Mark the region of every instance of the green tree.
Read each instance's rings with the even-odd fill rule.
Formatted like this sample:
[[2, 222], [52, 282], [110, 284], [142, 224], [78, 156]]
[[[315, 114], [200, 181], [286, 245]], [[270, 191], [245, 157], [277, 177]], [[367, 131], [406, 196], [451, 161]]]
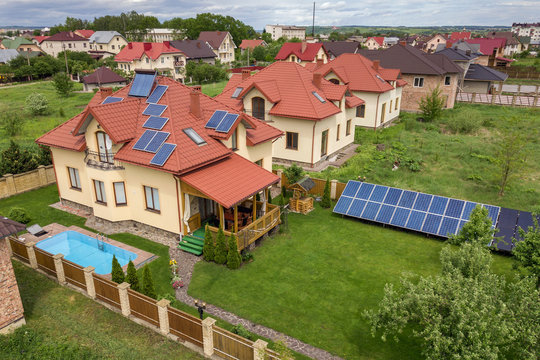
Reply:
[[157, 299], [157, 297], [150, 269], [147, 264], [145, 264], [143, 269], [142, 282], [142, 293], [145, 295], [154, 299]]
[[47, 112], [48, 108], [48, 101], [46, 97], [42, 94], [38, 93], [32, 93], [28, 95], [25, 101], [25, 109], [33, 115], [41, 115]]
[[260, 61], [264, 61], [266, 57], [266, 52], [264, 47], [262, 46], [257, 46], [252, 50], [252, 54], [251, 55], [255, 60]]
[[125, 282], [129, 283], [131, 286], [130, 288], [135, 291], [140, 291], [139, 280], [136, 269], [133, 262], [130, 260], [128, 264], [126, 277], [125, 278]]
[[450, 243], [457, 244], [462, 244], [465, 242], [479, 243], [483, 246], [487, 246], [492, 240], [494, 235], [494, 231], [492, 228], [492, 221], [488, 214], [487, 208], [482, 208], [481, 205], [477, 205], [472, 211], [469, 216], [469, 220], [462, 228], [457, 235], [452, 235], [449, 239]]
[[70, 78], [68, 74], [62, 72], [56, 74], [53, 79], [53, 84], [58, 94], [63, 97], [68, 97], [70, 94], [72, 90], [74, 85]]
[[324, 208], [329, 208], [331, 207], [330, 188], [330, 183], [329, 179], [327, 179], [324, 190], [323, 195], [321, 202], [321, 206]]
[[213, 261], [214, 259], [215, 246], [213, 237], [208, 225], [206, 225], [205, 230], [205, 237], [203, 247], [203, 256], [204, 260], [209, 261]]
[[216, 242], [215, 254], [214, 255], [214, 261], [218, 264], [225, 264], [227, 261], [227, 249], [226, 238], [222, 228], [220, 227], [218, 231]]
[[429, 93], [424, 97], [420, 98], [419, 107], [424, 119], [428, 121], [433, 121], [437, 120], [442, 116], [442, 112], [444, 107], [444, 99], [441, 95], [441, 90], [438, 86]]
[[112, 262], [112, 266], [111, 275], [112, 281], [113, 281], [119, 284], [124, 282], [125, 276], [121, 266], [118, 261], [115, 255], [113, 255]]
[[21, 150], [20, 146], [12, 140], [9, 147], [0, 153], [0, 174], [17, 174], [32, 170], [37, 168], [37, 164], [36, 160], [31, 152], [27, 149]]
[[304, 173], [303, 169], [295, 163], [293, 163], [293, 164], [284, 170], [283, 172], [286, 177], [288, 181], [289, 185], [291, 185], [295, 183], [301, 179]]
[[21, 113], [17, 111], [9, 111], [0, 113], [0, 124], [5, 132], [8, 136], [13, 137], [21, 133], [24, 125], [24, 119]]
[[517, 267], [518, 267], [535, 277], [537, 289], [540, 289], [540, 228], [535, 213], [533, 219], [533, 226], [528, 228], [526, 233], [525, 229], [519, 228], [518, 230], [522, 239], [523, 240], [518, 242], [512, 252], [517, 262]]
[[240, 267], [241, 263], [241, 257], [238, 251], [237, 242], [235, 237], [232, 233], [229, 239], [228, 253], [227, 256], [227, 267], [230, 269], [237, 269]]

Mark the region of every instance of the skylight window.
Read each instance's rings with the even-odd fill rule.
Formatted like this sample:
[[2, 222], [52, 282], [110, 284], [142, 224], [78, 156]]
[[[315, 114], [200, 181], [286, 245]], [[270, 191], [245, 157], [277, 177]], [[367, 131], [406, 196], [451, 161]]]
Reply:
[[381, 82], [385, 83], [386, 82], [382, 77], [377, 74], [376, 75], [376, 76]]
[[198, 145], [202, 145], [206, 144], [206, 142], [194, 129], [190, 128], [185, 128], [187, 129], [183, 129], [184, 133], [196, 144]]
[[321, 103], [325, 103], [327, 101], [321, 97], [316, 91], [313, 91], [312, 93]]
[[237, 87], [234, 92], [232, 96], [232, 98], [237, 98], [239, 96], [243, 89], [242, 87]]

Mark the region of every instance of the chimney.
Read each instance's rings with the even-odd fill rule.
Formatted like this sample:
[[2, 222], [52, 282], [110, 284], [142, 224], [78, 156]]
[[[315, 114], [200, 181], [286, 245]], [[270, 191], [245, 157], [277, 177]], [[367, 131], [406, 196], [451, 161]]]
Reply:
[[190, 113], [194, 115], [195, 117], [200, 118], [201, 118], [200, 97], [200, 91], [194, 88], [192, 88], [190, 95]]
[[128, 44], [128, 49], [133, 49], [133, 45], [130, 41]]
[[152, 43], [149, 43], [145, 42], [144, 44], [143, 42], [144, 50], [147, 51], [151, 50], [152, 46]]
[[197, 42], [197, 48], [201, 48], [201, 43], [199, 42]]
[[109, 96], [113, 95], [112, 94], [112, 88], [110, 87], [102, 87], [98, 90], [100, 90], [101, 98], [103, 100]]
[[163, 41], [164, 46], [166, 47], [170, 47], [170, 41]]
[[198, 91], [198, 92], [202, 92], [202, 86], [200, 85], [195, 85], [191, 87], [192, 89]]
[[301, 47], [301, 53], [304, 53], [307, 48], [307, 42], [303, 41], [302, 40]]
[[316, 65], [316, 69], [324, 65], [324, 60], [319, 58], [317, 58]]
[[251, 75], [251, 71], [247, 69], [243, 69], [241, 75], [242, 73], [242, 81], [243, 81], [250, 77]]
[[401, 41], [399, 42], [401, 46], [406, 46], [407, 45], [406, 41]]
[[373, 69], [377, 71], [379, 70], [380, 60], [373, 60], [373, 66], [372, 64]]
[[314, 83], [315, 87], [320, 88], [321, 86], [322, 78], [322, 74], [318, 73], [313, 73], [313, 85]]

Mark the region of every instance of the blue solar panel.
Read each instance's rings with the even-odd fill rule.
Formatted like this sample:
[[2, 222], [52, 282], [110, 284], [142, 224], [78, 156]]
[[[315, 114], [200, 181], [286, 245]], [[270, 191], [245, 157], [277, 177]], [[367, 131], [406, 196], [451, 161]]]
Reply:
[[353, 199], [354, 198], [343, 196], [341, 196], [335, 206], [333, 211], [336, 213], [344, 215], [346, 214], [349, 207]]
[[376, 185], [375, 188], [372, 193], [369, 200], [371, 201], [378, 202], [382, 202], [385, 197], [388, 190], [388, 187], [379, 185]]
[[442, 236], [448, 236], [448, 234], [456, 234], [457, 232], [457, 228], [459, 224], [459, 220], [454, 218], [446, 217], [444, 217], [441, 224], [438, 234]]
[[153, 158], [151, 159], [150, 164], [159, 166], [163, 166], [168, 159], [169, 158], [176, 147], [176, 144], [164, 143], [162, 146]]
[[492, 220], [492, 224], [495, 225], [497, 222], [498, 216], [500, 209], [499, 207], [490, 205], [483, 205], [483, 207], [488, 209], [488, 215], [491, 219]]
[[236, 120], [239, 116], [238, 114], [230, 114], [230, 113], [226, 115], [225, 116], [216, 128], [216, 131], [225, 133], [229, 132], [229, 131]]
[[369, 201], [366, 205], [364, 211], [362, 215], [362, 218], [370, 220], [374, 220], [382, 204]]
[[168, 118], [163, 117], [151, 116], [146, 120], [146, 121], [143, 126], [144, 128], [148, 128], [152, 129], [161, 130], [168, 121]]
[[119, 102], [123, 100], [123, 98], [122, 97], [118, 97], [108, 96], [102, 103], [102, 104], [106, 104]]
[[389, 205], [382, 205], [380, 210], [375, 220], [384, 223], [389, 223], [396, 208], [395, 206]]
[[431, 202], [433, 195], [424, 194], [419, 192], [415, 203], [413, 208], [416, 210], [423, 211], [427, 211]]
[[358, 192], [356, 196], [356, 198], [358, 198], [368, 200], [375, 185], [367, 183], [362, 183], [361, 187]]
[[148, 144], [150, 142], [157, 132], [158, 131], [150, 130], [146, 130], [135, 144], [132, 149], [139, 150], [144, 150]]
[[155, 153], [166, 140], [169, 137], [170, 133], [166, 132], [162, 132], [160, 131], [154, 136], [145, 149], [145, 151], [151, 152]]
[[387, 204], [396, 205], [398, 202], [403, 192], [403, 190], [394, 188], [389, 188], [388, 192], [384, 200], [384, 203]]
[[360, 217], [362, 213], [367, 202], [367, 201], [359, 199], [354, 199], [348, 211], [347, 210], [347, 215], [356, 217]]
[[445, 213], [446, 216], [449, 216], [460, 219], [461, 215], [461, 214], [465, 204], [465, 201], [462, 200], [450, 199]]
[[438, 196], [434, 196], [431, 204], [429, 210], [430, 213], [433, 213], [443, 215], [445, 212], [447, 204], [449, 199], [444, 197]]
[[419, 193], [415, 192], [404, 190], [398, 205], [399, 206], [407, 208], [412, 208], [413, 205], [416, 198], [418, 194]]
[[225, 116], [227, 113], [227, 111], [220, 110], [216, 110], [209, 120], [205, 126], [206, 128], [210, 128], [215, 129], [219, 124]]
[[406, 228], [418, 231], [420, 231], [422, 227], [424, 220], [426, 217], [426, 212], [416, 211], [412, 210], [406, 225]]
[[162, 85], [157, 85], [151, 94], [147, 99], [146, 102], [149, 103], [158, 103], [161, 98], [165, 92], [167, 90], [168, 86]]
[[153, 104], [149, 104], [143, 112], [143, 115], [148, 115], [159, 116], [164, 112], [167, 107], [166, 105]]
[[404, 227], [406, 223], [411, 212], [411, 210], [397, 207], [396, 209], [392, 219], [389, 223], [396, 226]]
[[422, 228], [422, 231], [427, 233], [434, 234], [438, 234], [438, 230], [442, 219], [442, 216], [437, 215], [433, 214], [428, 214]]
[[470, 220], [469, 219], [470, 214], [475, 207], [476, 207], [477, 203], [473, 202], [467, 202], [465, 205], [461, 218], [466, 220]]
[[459, 225], [457, 231], [458, 232], [460, 231], [467, 222], [466, 220], [461, 220], [459, 223]]
[[136, 73], [130, 89], [128, 95], [131, 96], [142, 97], [146, 97], [149, 95], [155, 80], [156, 74], [152, 74]]
[[354, 181], [349, 181], [346, 186], [342, 194], [342, 195], [347, 196], [354, 197], [356, 194], [362, 183]]

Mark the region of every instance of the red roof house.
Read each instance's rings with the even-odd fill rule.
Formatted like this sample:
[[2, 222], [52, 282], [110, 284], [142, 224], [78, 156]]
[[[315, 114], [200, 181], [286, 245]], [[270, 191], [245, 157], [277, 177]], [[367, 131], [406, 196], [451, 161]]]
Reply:
[[160, 55], [170, 53], [181, 53], [181, 51], [175, 48], [167, 41], [162, 43], [140, 42], [129, 42], [115, 57], [115, 61], [120, 62], [128, 62], [141, 59], [143, 54], [155, 61]]
[[41, 44], [42, 41], [50, 37], [48, 36], [34, 36], [33, 39], [39, 44]]
[[258, 46], [267, 46], [266, 42], [264, 40], [260, 39], [255, 39], [251, 40], [243, 39], [239, 47], [240, 48], [243, 50], [249, 49], [253, 49]]
[[88, 39], [89, 38], [96, 32], [92, 30], [75, 30], [74, 33], [76, 33], [78, 35]]
[[322, 59], [325, 64], [328, 60], [328, 57], [322, 43], [310, 43], [302, 42], [300, 43], [284, 43], [278, 53], [275, 57], [276, 60], [297, 62], [301, 64], [309, 63], [313, 63], [317, 61], [317, 59]]
[[461, 32], [452, 32], [450, 36], [449, 40], [455, 41], [460, 40], [470, 39], [471, 37], [471, 32], [468, 32], [465, 31]]

